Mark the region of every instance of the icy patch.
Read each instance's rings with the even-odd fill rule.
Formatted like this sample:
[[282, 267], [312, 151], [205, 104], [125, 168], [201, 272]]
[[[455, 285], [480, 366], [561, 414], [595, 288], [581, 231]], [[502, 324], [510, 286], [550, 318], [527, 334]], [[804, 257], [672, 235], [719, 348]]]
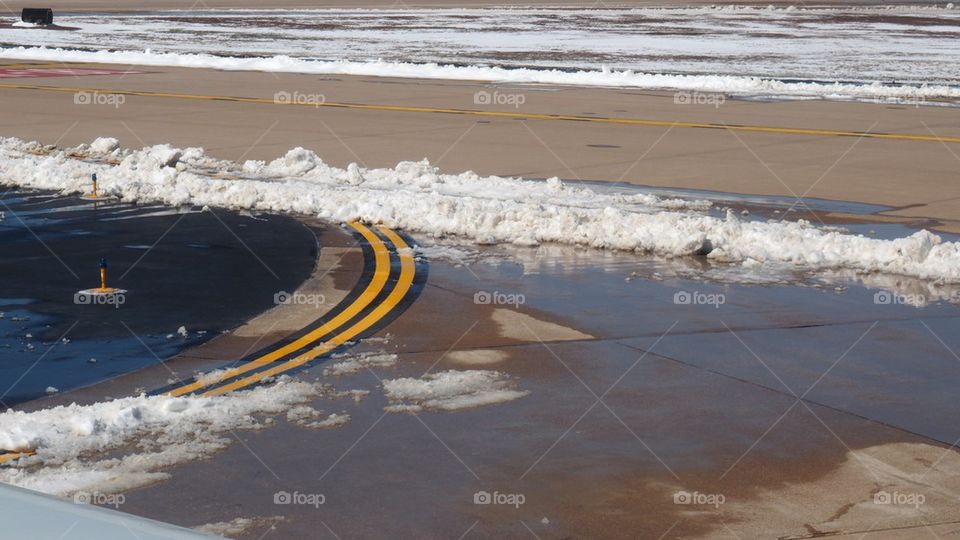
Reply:
[[594, 336], [575, 329], [551, 322], [538, 319], [528, 314], [519, 312], [514, 309], [502, 308], [494, 308], [491, 317], [498, 327], [498, 334], [502, 337], [523, 341], [533, 342], [568, 341], [590, 339]]
[[647, 194], [611, 193], [565, 183], [556, 178], [535, 182], [518, 178], [482, 177], [474, 173], [444, 174], [427, 162], [401, 162], [393, 169], [367, 169], [352, 165], [345, 170], [326, 164], [314, 153], [298, 147], [273, 162], [248, 161], [241, 165], [208, 157], [199, 148], [175, 149], [163, 144], [127, 153], [116, 166], [80, 161], [61, 151], [48, 155], [33, 155], [36, 144], [10, 138], [0, 139], [0, 184], [82, 193], [88, 188], [90, 173], [98, 173], [102, 192], [126, 201], [159, 202], [171, 205], [216, 206], [257, 211], [309, 214], [334, 222], [360, 221], [442, 237], [457, 237], [477, 242], [531, 245], [545, 242], [640, 252], [668, 257], [700, 256], [716, 262], [744, 264], [754, 267], [814, 271], [847, 269], [860, 273], [886, 273], [960, 284], [960, 245], [923, 230], [903, 239], [883, 240], [814, 226], [807, 222], [748, 221], [729, 211], [723, 219], [704, 213], [710, 202], [667, 199]]
[[11, 451], [35, 450], [35, 456], [19, 460], [14, 466], [0, 470], [0, 481], [43, 492], [66, 496], [78, 491], [119, 492], [149, 484], [170, 477], [163, 469], [184, 462], [208, 456], [226, 447], [232, 439], [223, 435], [235, 429], [259, 429], [258, 416], [278, 414], [316, 397], [323, 390], [319, 385], [282, 378], [276, 384], [224, 396], [200, 397], [139, 396], [85, 405], [60, 406], [34, 412], [8, 411], [0, 414], [0, 449]]
[[333, 413], [324, 419], [305, 423], [304, 426], [309, 428], [318, 429], [333, 428], [342, 426], [350, 422], [351, 418], [350, 414], [341, 414]]
[[485, 349], [470, 350], [452, 351], [447, 354], [446, 359], [454, 363], [462, 365], [486, 365], [499, 363], [505, 361], [510, 355], [506, 352], [501, 350]]
[[941, 303], [960, 303], [960, 286], [920, 280], [904, 277], [879, 274], [865, 275], [856, 275], [849, 271], [825, 272], [820, 278], [823, 283], [830, 284], [841, 282], [859, 282], [867, 289], [877, 289], [874, 293], [874, 303], [878, 305], [907, 305], [918, 308], [922, 308], [932, 304]]
[[[863, 524], [882, 520], [889, 527], [912, 527], [917, 519], [932, 520], [932, 516], [954, 511], [960, 492], [960, 454], [955, 449], [917, 442], [899, 442], [874, 445], [847, 451], [843, 459], [832, 462], [829, 468], [812, 477], [762, 488], [749, 497], [729, 498], [722, 509], [744, 534], [760, 537], [798, 538], [810, 535], [809, 527], [804, 527], [805, 519], [812, 513], [832, 517], [816, 524], [822, 537], [840, 535]], [[756, 470], [758, 481], [762, 473]]]
[[360, 403], [363, 399], [369, 395], [370, 391], [369, 390], [355, 389], [344, 391], [334, 391], [330, 396], [335, 399], [344, 398], [351, 398], [356, 404]]
[[333, 413], [322, 419], [324, 412], [305, 405], [299, 405], [288, 410], [286, 417], [288, 421], [304, 427], [318, 429], [339, 427], [348, 423], [352, 417], [348, 414], [341, 414]]
[[479, 254], [476, 250], [467, 249], [460, 246], [435, 244], [431, 245], [418, 245], [416, 251], [418, 256], [431, 261], [445, 261], [453, 264], [457, 266], [467, 266], [477, 261]]
[[417, 412], [428, 409], [452, 411], [512, 401], [526, 396], [530, 392], [515, 390], [513, 382], [503, 373], [495, 371], [477, 370], [459, 371], [452, 370], [425, 375], [421, 378], [402, 378], [383, 381], [384, 391], [391, 404], [384, 409], [391, 412]]
[[192, 528], [201, 533], [222, 537], [232, 538], [240, 536], [252, 531], [256, 528], [263, 527], [274, 527], [276, 523], [282, 522], [285, 519], [281, 516], [272, 516], [268, 517], [248, 518], [239, 517], [227, 522], [217, 522], [202, 525]]
[[233, 376], [237, 372], [237, 368], [226, 368], [222, 369], [216, 369], [196, 376], [195, 381], [204, 386], [208, 386], [229, 378]]
[[323, 412], [306, 405], [299, 405], [288, 410], [286, 416], [287, 420], [290, 422], [299, 423], [316, 418]]
[[399, 358], [396, 354], [362, 353], [362, 354], [351, 356], [324, 369], [323, 376], [340, 376], [352, 374], [368, 369], [387, 367], [395, 366]]

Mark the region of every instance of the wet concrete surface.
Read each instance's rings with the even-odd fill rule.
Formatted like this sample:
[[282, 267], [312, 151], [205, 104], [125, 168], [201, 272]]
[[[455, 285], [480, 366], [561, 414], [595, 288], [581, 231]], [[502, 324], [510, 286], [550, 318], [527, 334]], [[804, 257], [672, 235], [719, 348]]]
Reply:
[[[43, 395], [48, 387], [67, 390], [140, 369], [213, 338], [272, 306], [274, 292], [295, 289], [312, 271], [318, 248], [313, 232], [297, 219], [281, 216], [249, 216], [227, 211], [91, 203], [50, 193], [12, 191], [2, 197], [4, 218], [0, 224], [0, 241], [7, 254], [0, 262], [0, 377], [9, 387], [0, 399], [5, 407]], [[99, 257], [108, 258], [108, 285], [127, 290], [121, 302], [99, 305], [75, 301], [75, 292], [99, 286]], [[186, 336], [176, 333], [181, 326], [187, 330]]]
[[[277, 416], [265, 430], [232, 432], [233, 445], [211, 457], [170, 468], [171, 479], [127, 492], [123, 511], [186, 526], [248, 518], [254, 521], [238, 538], [800, 538], [857, 533], [867, 538], [949, 536], [960, 519], [960, 455], [950, 446], [960, 435], [954, 421], [960, 409], [951, 392], [960, 376], [957, 297], [951, 289], [895, 277], [759, 272], [688, 259], [666, 260], [646, 256], [562, 247], [431, 246], [431, 239], [416, 236], [430, 262], [429, 282], [414, 305], [373, 339], [361, 342], [353, 351], [398, 353], [398, 364], [343, 376], [323, 375], [334, 360], [323, 361], [296, 377], [328, 383], [337, 391], [366, 390], [366, 398], [322, 396], [311, 405], [327, 413], [349, 413], [351, 422], [334, 429], [309, 429]], [[30, 408], [74, 401], [88, 402], [165, 384], [170, 377], [212, 368], [282, 336], [276, 324], [308, 316], [278, 308], [171, 360], [97, 385], [26, 404]], [[515, 401], [455, 412], [427, 411], [416, 414], [389, 412], [381, 380], [468, 369], [498, 369], [529, 395]], [[321, 244], [319, 261], [301, 287], [336, 298], [357, 282], [362, 259], [351, 236], [335, 225], [310, 223]], [[275, 496], [282, 493], [323, 494], [323, 505], [276, 504]], [[523, 504], [475, 504], [477, 492], [523, 496]], [[924, 496], [921, 506], [876, 502], [883, 493]], [[903, 225], [868, 226], [862, 232], [886, 237], [910, 233]], [[203, 227], [189, 241], [208, 244], [217, 227]]]
[[[957, 306], [943, 300], [920, 306], [874, 303], [878, 289], [840, 278], [827, 283], [741, 284], [728, 273], [713, 282], [682, 277], [691, 260], [663, 261], [626, 254], [602, 254], [550, 246], [538, 248], [469, 248], [470, 254], [431, 259], [430, 281], [417, 303], [382, 333], [386, 340], [361, 343], [358, 350], [397, 352], [399, 364], [343, 377], [323, 377], [324, 362], [298, 376], [330, 383], [338, 390], [366, 389], [370, 394], [361, 400], [322, 398], [312, 405], [324, 411], [351, 414], [351, 423], [336, 429], [310, 430], [279, 419], [265, 431], [236, 433], [241, 442], [212, 458], [172, 469], [172, 480], [128, 492], [125, 511], [188, 526], [240, 517], [262, 519], [240, 538], [633, 538], [684, 537], [802, 538], [851, 532], [921, 536], [960, 519], [955, 503], [960, 487], [953, 481], [960, 459], [949, 446], [959, 435], [952, 420], [960, 411], [950, 392], [960, 376]], [[387, 413], [381, 380], [450, 369], [494, 369], [507, 373], [528, 396], [509, 403], [455, 412]], [[878, 492], [923, 493], [921, 508], [876, 504]], [[323, 493], [324, 505], [276, 505], [277, 492]], [[676, 304], [673, 296], [680, 291], [725, 295], [720, 305]], [[484, 505], [473, 502], [476, 492], [524, 495], [523, 505]], [[524, 295], [518, 306], [477, 303], [477, 292]], [[674, 497], [683, 492], [723, 498], [722, 504], [678, 504]], [[482, 364], [470, 364], [471, 352], [498, 350]], [[503, 320], [503, 310], [523, 315]]]

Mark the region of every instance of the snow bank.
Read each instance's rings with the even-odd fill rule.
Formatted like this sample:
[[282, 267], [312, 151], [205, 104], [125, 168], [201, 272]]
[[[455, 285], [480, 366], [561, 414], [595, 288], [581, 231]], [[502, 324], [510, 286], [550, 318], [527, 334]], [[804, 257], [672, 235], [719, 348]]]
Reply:
[[[516, 178], [482, 177], [474, 173], [442, 174], [426, 161], [400, 163], [393, 169], [365, 169], [352, 164], [343, 170], [326, 164], [314, 153], [299, 147], [272, 162], [248, 161], [242, 164], [211, 159], [200, 148], [176, 149], [164, 144], [133, 151], [111, 150], [107, 157], [121, 160], [117, 166], [70, 157], [80, 149], [37, 156], [36, 152], [51, 152], [36, 143], [0, 138], [0, 183], [74, 193], [89, 191], [90, 174], [97, 172], [101, 192], [127, 201], [158, 202], [173, 205], [217, 206], [251, 210], [308, 214], [336, 222], [355, 220], [433, 235], [463, 237], [479, 243], [510, 243], [527, 246], [547, 242], [650, 253], [668, 257], [702, 255], [717, 262], [808, 271], [847, 269], [862, 273], [890, 273], [946, 283], [960, 283], [960, 244], [945, 241], [925, 230], [904, 238], [885, 240], [818, 228], [806, 222], [744, 221], [730, 211], [722, 218], [706, 214], [710, 202], [660, 198], [646, 194], [625, 194], [566, 183], [555, 178], [540, 182]], [[100, 157], [91, 148], [114, 146], [96, 142], [85, 148], [91, 158]]]
[[[235, 429], [256, 429], [264, 426], [257, 420], [256, 415], [275, 415], [314, 398], [323, 391], [319, 385], [282, 378], [277, 384], [217, 397], [192, 397], [139, 396], [86, 405], [61, 406], [33, 412], [9, 411], [0, 414], [0, 450], [35, 450], [36, 456], [19, 460], [17, 467], [0, 469], [0, 481], [53, 494], [66, 495], [79, 491], [118, 492], [166, 479], [163, 468], [209, 455], [227, 446], [232, 439], [223, 435]], [[129, 447], [134, 447], [137, 451], [120, 456]], [[117, 457], [102, 458], [112, 452]]]
[[207, 54], [141, 51], [94, 51], [39, 47], [13, 47], [0, 50], [0, 59], [119, 64], [125, 65], [206, 68], [234, 71], [250, 71], [371, 76], [428, 79], [487, 81], [518, 84], [527, 83], [604, 87], [621, 87], [746, 95], [839, 98], [874, 100], [892, 99], [919, 102], [927, 100], [960, 98], [960, 87], [943, 85], [899, 85], [876, 82], [865, 84], [837, 82], [802, 82], [752, 76], [643, 73], [631, 70], [613, 70], [603, 66], [595, 70], [568, 70], [452, 65], [427, 62], [351, 61], [346, 60], [328, 61], [302, 59], [284, 55], [265, 57], [232, 57]]
[[392, 404], [385, 409], [392, 412], [418, 412], [424, 409], [434, 409], [451, 411], [511, 401], [527, 396], [530, 392], [514, 390], [513, 384], [504, 373], [493, 371], [477, 370], [459, 371], [452, 370], [426, 375], [422, 378], [402, 378], [383, 381], [384, 392]]

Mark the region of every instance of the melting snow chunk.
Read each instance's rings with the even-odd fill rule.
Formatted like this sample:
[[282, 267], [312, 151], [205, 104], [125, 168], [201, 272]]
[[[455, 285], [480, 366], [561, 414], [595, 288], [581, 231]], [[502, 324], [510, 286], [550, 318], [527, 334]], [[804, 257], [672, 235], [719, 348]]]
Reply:
[[392, 412], [416, 412], [426, 409], [431, 409], [451, 411], [511, 401], [527, 396], [530, 392], [513, 390], [513, 382], [503, 373], [497, 371], [475, 370], [459, 371], [452, 370], [426, 375], [420, 379], [412, 378], [402, 378], [383, 381], [384, 392], [392, 404], [385, 409]]

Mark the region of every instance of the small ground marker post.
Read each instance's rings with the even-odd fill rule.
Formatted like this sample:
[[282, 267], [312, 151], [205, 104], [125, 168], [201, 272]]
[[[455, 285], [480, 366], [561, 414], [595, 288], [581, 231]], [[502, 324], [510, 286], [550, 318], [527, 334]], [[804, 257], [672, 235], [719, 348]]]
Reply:
[[101, 258], [99, 265], [100, 287], [96, 288], [82, 290], [75, 293], [74, 298], [76, 304], [111, 304], [118, 308], [124, 303], [126, 290], [107, 286], [107, 274], [108, 264], [106, 258]]
[[98, 178], [96, 173], [93, 173], [91, 178], [92, 184], [92, 192], [80, 196], [80, 200], [89, 201], [96, 203], [110, 201], [113, 197], [106, 195], [100, 195], [98, 189]]
[[83, 200], [92, 201], [96, 201], [99, 199], [98, 194], [98, 182], [97, 175], [95, 172], [92, 176], [92, 193], [82, 195], [81, 198]]

